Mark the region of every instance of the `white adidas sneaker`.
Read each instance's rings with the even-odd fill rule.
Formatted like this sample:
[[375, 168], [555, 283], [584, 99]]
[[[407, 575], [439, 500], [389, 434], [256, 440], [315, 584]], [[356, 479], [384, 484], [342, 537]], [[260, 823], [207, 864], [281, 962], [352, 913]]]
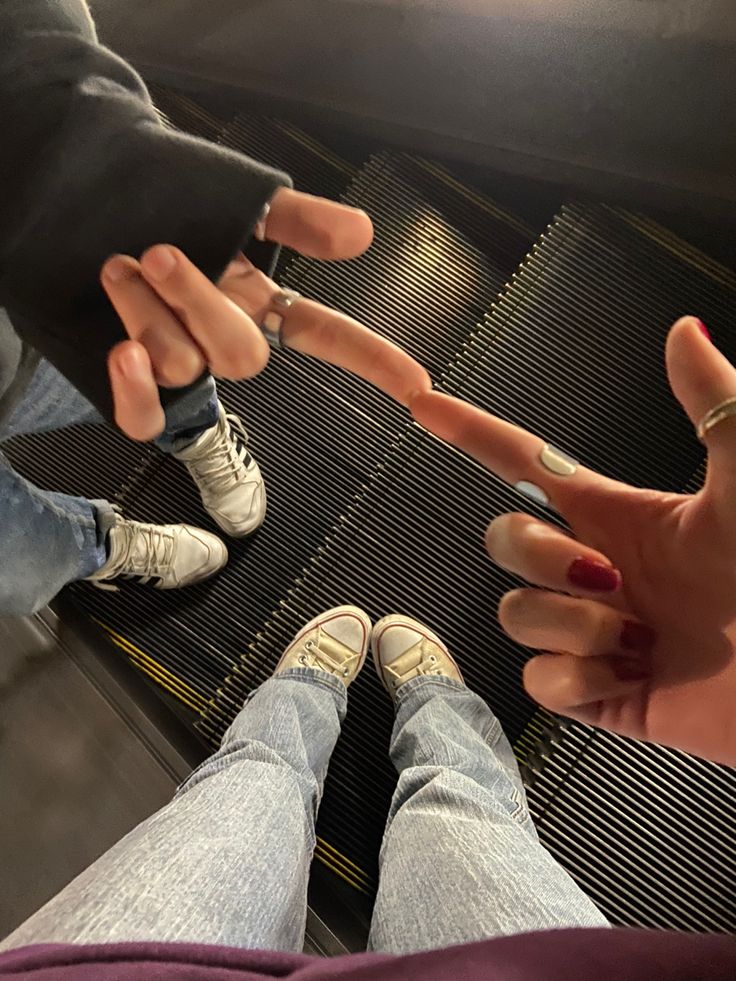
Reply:
[[116, 515], [116, 522], [109, 532], [109, 558], [105, 565], [87, 579], [102, 589], [117, 589], [114, 580], [121, 578], [131, 579], [161, 589], [174, 589], [190, 585], [208, 578], [224, 567], [228, 560], [228, 552], [223, 542], [216, 536], [206, 531], [187, 525], [157, 525], [141, 523]]
[[185, 464], [200, 492], [205, 509], [222, 530], [232, 537], [245, 537], [254, 532], [264, 521], [267, 505], [265, 488], [259, 467], [248, 449], [248, 436], [239, 418], [235, 415], [226, 413], [220, 404], [218, 422], [195, 440], [191, 445], [173, 454], [179, 460]]
[[367, 614], [354, 606], [341, 606], [322, 613], [309, 622], [297, 635], [285, 651], [273, 674], [278, 674], [290, 668], [306, 667], [317, 668], [338, 678], [347, 687], [357, 676], [365, 661], [370, 641], [372, 623]]
[[454, 659], [438, 636], [423, 624], [406, 616], [394, 614], [384, 617], [375, 625], [372, 635], [372, 648], [377, 671], [384, 685], [393, 697], [401, 686], [414, 678], [424, 676], [443, 676], [463, 684], [463, 677]]

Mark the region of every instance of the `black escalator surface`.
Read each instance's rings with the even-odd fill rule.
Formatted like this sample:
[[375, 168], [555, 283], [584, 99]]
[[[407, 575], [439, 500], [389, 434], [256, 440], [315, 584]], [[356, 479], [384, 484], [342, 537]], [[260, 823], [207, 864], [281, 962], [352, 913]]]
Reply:
[[[113, 597], [83, 585], [70, 588], [70, 599], [112, 635], [128, 658], [200, 716], [198, 727], [214, 745], [252, 688], [269, 675], [289, 638], [307, 618], [336, 603], [359, 603], [375, 618], [399, 610], [426, 619], [451, 645], [470, 685], [489, 701], [515, 745], [529, 780], [531, 806], [545, 843], [616, 923], [734, 931], [733, 772], [673, 753], [558, 723], [534, 708], [521, 691], [520, 672], [528, 653], [504, 638], [494, 620], [497, 601], [516, 581], [489, 564], [482, 547], [483, 529], [496, 513], [535, 507], [472, 462], [424, 432], [383, 395], [344, 372], [291, 353], [275, 356], [269, 370], [253, 382], [220, 386], [224, 403], [243, 416], [268, 485], [270, 514], [262, 530], [247, 543], [230, 542], [231, 564], [217, 580], [176, 594], [129, 589]], [[346, 264], [326, 264], [283, 255], [278, 276], [283, 283], [356, 317], [408, 349], [426, 365], [438, 385], [542, 434], [597, 469], [639, 485], [692, 490], [702, 476], [702, 450], [666, 387], [662, 353], [668, 325], [685, 311], [702, 316], [725, 354], [736, 360], [736, 277], [646, 218], [595, 205], [566, 205], [520, 267], [539, 234], [486, 197], [476, 194], [436, 164], [385, 150], [368, 155], [361, 167], [338, 157], [289, 124], [245, 115], [223, 119], [163, 88], [155, 93], [161, 108], [177, 125], [246, 150], [294, 174], [298, 187], [348, 200], [372, 213], [377, 241], [366, 256]], [[386, 757], [391, 720], [390, 703], [369, 669], [355, 682], [347, 724], [336, 751], [320, 816], [318, 858], [361, 892], [373, 893], [380, 836], [395, 778]], [[131, 516], [153, 521], [185, 520], [211, 527], [184, 472], [175, 462], [97, 427], [15, 440], [7, 452], [22, 472], [48, 487], [116, 499]]]
[[[702, 461], [702, 449], [668, 391], [663, 368], [664, 339], [679, 310], [695, 308], [709, 321], [727, 355], [736, 356], [736, 341], [730, 328], [736, 309], [733, 277], [686, 250], [647, 221], [599, 207], [568, 206], [444, 375], [442, 386], [544, 434], [596, 468], [643, 486], [686, 489]], [[259, 679], [266, 676], [299, 623], [348, 596], [375, 617], [399, 610], [430, 622], [457, 654], [469, 684], [489, 702], [512, 740], [521, 739], [534, 711], [520, 691], [520, 673], [525, 654], [502, 635], [493, 616], [501, 595], [516, 584], [508, 574], [489, 566], [480, 545], [487, 520], [508, 510], [534, 511], [525, 499], [416, 427], [409, 426], [342, 523], [228, 683], [223, 699], [207, 715], [214, 734], [223, 730], [232, 710]], [[643, 892], [665, 888], [655, 843], [669, 834], [669, 812], [654, 798], [655, 814], [640, 814], [641, 801], [597, 840], [585, 815], [585, 799], [570, 792], [577, 769], [559, 785], [577, 804], [581, 832], [572, 851], [564, 836], [541, 821], [546, 842], [615, 922], [711, 929], [713, 921], [688, 909], [699, 882], [682, 872], [686, 887], [653, 915], [643, 918], [629, 894], [636, 878]], [[394, 779], [385, 757], [391, 718], [386, 699], [372, 671], [356, 680], [350, 713], [334, 756], [319, 823], [320, 834], [360, 867], [367, 885], [375, 881], [377, 846]], [[640, 851], [626, 865], [627, 875], [612, 878], [606, 848], [625, 851], [628, 839], [639, 836]], [[690, 778], [689, 763], [677, 753], [669, 788], [685, 796]], [[727, 911], [729, 891], [736, 883], [736, 864], [711, 886]], [[687, 867], [687, 839], [677, 837], [668, 849], [672, 868]], [[649, 848], [654, 870], [648, 878], [636, 872]], [[715, 767], [724, 786], [736, 791], [733, 772]], [[717, 921], [722, 930], [736, 925], [732, 917], [722, 911]], [[621, 765], [615, 777], [626, 787], [633, 774]], [[655, 827], [655, 834], [637, 835], [643, 818]], [[637, 758], [643, 761], [662, 751], [643, 746]], [[365, 754], [366, 737], [381, 748], [379, 754]], [[565, 288], [565, 278], [580, 270], [575, 289]], [[629, 901], [610, 902], [610, 890]]]

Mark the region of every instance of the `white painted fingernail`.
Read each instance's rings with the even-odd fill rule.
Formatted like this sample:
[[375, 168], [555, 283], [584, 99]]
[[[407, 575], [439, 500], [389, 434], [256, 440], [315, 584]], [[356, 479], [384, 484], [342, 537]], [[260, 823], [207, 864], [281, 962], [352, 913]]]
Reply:
[[579, 463], [562, 451], [547, 443], [543, 448], [539, 457], [541, 463], [547, 470], [558, 476], [573, 476], [577, 471]]
[[528, 481], [520, 481], [515, 484], [515, 489], [526, 497], [543, 506], [549, 506], [549, 499], [545, 491], [537, 485]]

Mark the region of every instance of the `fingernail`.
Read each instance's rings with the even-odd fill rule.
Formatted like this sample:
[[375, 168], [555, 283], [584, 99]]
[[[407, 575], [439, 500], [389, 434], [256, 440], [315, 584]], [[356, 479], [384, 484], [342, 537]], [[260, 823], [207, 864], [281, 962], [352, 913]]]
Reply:
[[712, 338], [710, 333], [708, 329], [704, 323], [700, 319], [696, 318], [696, 322], [699, 329], [706, 339], [712, 343]]
[[573, 561], [568, 569], [567, 576], [568, 582], [577, 587], [594, 592], [612, 592], [618, 589], [621, 584], [620, 572], [612, 567], [597, 561], [586, 558], [578, 558]]
[[271, 207], [270, 203], [265, 205], [265, 206], [254, 228], [253, 234], [256, 239], [261, 242], [265, 241], [266, 235], [266, 226]]
[[617, 678], [622, 681], [642, 681], [650, 677], [651, 672], [648, 665], [645, 665], [639, 662], [616, 659], [613, 666], [614, 672]]
[[141, 264], [146, 274], [155, 280], [163, 280], [169, 276], [173, 271], [177, 263], [176, 257], [172, 249], [165, 246], [156, 246], [146, 252], [141, 261]]
[[131, 261], [119, 256], [114, 256], [105, 263], [103, 270], [103, 275], [112, 282], [120, 282], [133, 276], [135, 272], [135, 268], [131, 263]]
[[123, 377], [131, 381], [136, 381], [140, 379], [143, 368], [140, 352], [134, 347], [128, 347], [117, 355], [114, 363]]
[[631, 620], [625, 620], [621, 631], [619, 640], [620, 646], [625, 649], [647, 653], [651, 652], [656, 642], [656, 634], [651, 628], [644, 624]]
[[543, 506], [549, 506], [549, 498], [544, 489], [533, 483], [528, 481], [519, 481], [514, 485], [517, 491], [533, 501]]

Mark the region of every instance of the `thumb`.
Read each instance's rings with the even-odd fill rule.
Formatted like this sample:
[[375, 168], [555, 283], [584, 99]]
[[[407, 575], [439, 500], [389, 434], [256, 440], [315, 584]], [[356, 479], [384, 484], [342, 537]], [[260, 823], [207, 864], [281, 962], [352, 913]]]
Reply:
[[[736, 398], [736, 370], [712, 343], [704, 325], [694, 317], [684, 317], [674, 325], [668, 337], [666, 355], [670, 386], [696, 428], [709, 411], [728, 399]], [[710, 429], [704, 438], [713, 468], [717, 471], [724, 466], [736, 473], [736, 416], [725, 419]]]

